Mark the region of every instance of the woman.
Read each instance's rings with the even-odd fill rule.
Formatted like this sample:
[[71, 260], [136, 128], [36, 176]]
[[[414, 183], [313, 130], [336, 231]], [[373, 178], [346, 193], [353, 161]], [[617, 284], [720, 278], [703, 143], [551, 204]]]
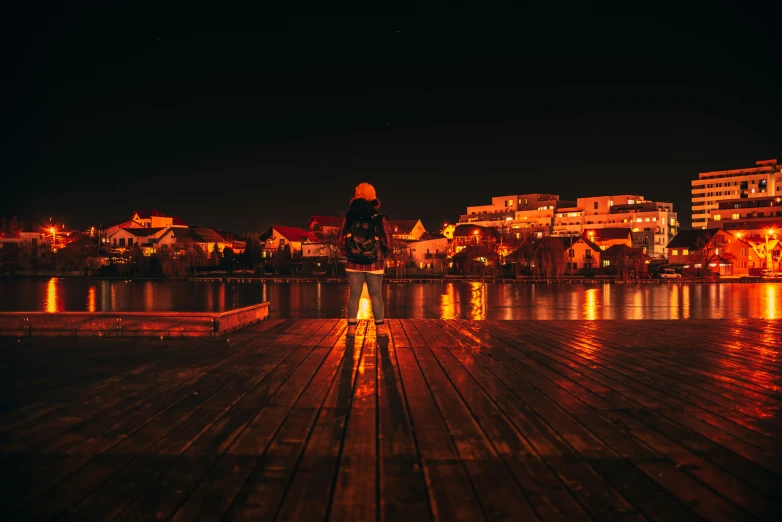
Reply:
[[[378, 336], [388, 336], [388, 329], [384, 322], [384, 304], [382, 294], [382, 283], [386, 256], [392, 250], [392, 238], [387, 217], [378, 213], [380, 204], [373, 186], [368, 183], [361, 183], [356, 187], [354, 197], [350, 203], [350, 208], [342, 224], [339, 237], [339, 243], [343, 253], [347, 257], [346, 272], [349, 288], [349, 295], [347, 308], [348, 326], [347, 337], [355, 337], [358, 318], [359, 303], [364, 284], [366, 283]], [[361, 236], [363, 231], [370, 231], [366, 240]]]

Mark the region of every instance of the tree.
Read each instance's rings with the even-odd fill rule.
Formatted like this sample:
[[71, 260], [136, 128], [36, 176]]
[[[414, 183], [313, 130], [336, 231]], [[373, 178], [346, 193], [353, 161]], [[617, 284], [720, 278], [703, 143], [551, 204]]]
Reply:
[[[719, 275], [719, 265], [724, 263], [732, 266], [735, 256], [731, 253], [726, 251], [727, 244], [723, 236], [716, 234], [710, 240], [702, 236], [697, 239], [695, 243], [694, 248], [690, 250], [689, 258], [696, 270], [697, 275], [702, 279], [708, 278], [711, 272], [715, 272]], [[713, 263], [717, 265], [716, 271], [710, 268]]]
[[231, 273], [234, 271], [235, 256], [232, 248], [227, 246], [223, 250], [222, 257], [223, 265], [228, 272]]
[[216, 266], [220, 265], [222, 259], [221, 256], [219, 245], [215, 242], [213, 245], [211, 252], [210, 259], [212, 266]]
[[542, 275], [545, 279], [559, 278], [565, 273], [565, 248], [562, 242], [558, 238], [544, 237], [537, 240], [533, 256], [534, 260], [534, 274], [538, 277]]
[[611, 249], [614, 255], [613, 259], [617, 274], [624, 282], [632, 275], [638, 276], [643, 270], [644, 257], [643, 259], [642, 249], [629, 247], [625, 245], [617, 245]]

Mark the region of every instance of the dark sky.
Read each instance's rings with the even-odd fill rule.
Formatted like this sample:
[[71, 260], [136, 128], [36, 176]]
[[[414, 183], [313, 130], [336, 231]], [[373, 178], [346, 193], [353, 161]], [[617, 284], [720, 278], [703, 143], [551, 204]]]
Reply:
[[303, 226], [310, 215], [344, 212], [357, 182], [373, 183], [391, 219], [421, 218], [430, 231], [458, 218], [468, 205], [489, 204], [491, 196], [535, 192], [559, 193], [563, 198], [628, 193], [674, 203], [683, 225], [690, 223], [689, 186], [699, 171], [752, 166], [757, 159], [782, 158], [781, 49], [776, 14], [714, 1], [700, 11], [664, 10], [649, 2], [637, 11], [574, 10], [559, 2], [550, 13], [532, 9], [484, 12], [451, 3], [430, 12], [407, 11], [404, 15], [309, 16], [304, 6], [296, 17], [268, 11], [143, 9], [130, 2], [111, 2], [125, 7], [78, 8], [60, 4], [11, 13], [3, 22], [3, 111], [0, 216], [20, 215], [28, 224], [53, 218], [77, 228], [128, 218], [133, 210], [153, 207], [193, 224], [242, 232], [262, 230], [272, 224]]

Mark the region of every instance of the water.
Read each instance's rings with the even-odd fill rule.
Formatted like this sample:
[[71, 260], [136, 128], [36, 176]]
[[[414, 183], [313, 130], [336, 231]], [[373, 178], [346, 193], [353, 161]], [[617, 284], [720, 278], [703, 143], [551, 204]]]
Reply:
[[[588, 320], [603, 319], [782, 318], [782, 283], [732, 284], [558, 284], [454, 282], [433, 283], [388, 283], [383, 286], [387, 317], [405, 318], [534, 319], [569, 319]], [[114, 281], [95, 279], [14, 279], [0, 280], [0, 311], [225, 311], [265, 301], [270, 301], [270, 318], [331, 318], [345, 316], [348, 288], [345, 282], [302, 283], [146, 281]], [[360, 318], [372, 316], [366, 292], [360, 303]]]

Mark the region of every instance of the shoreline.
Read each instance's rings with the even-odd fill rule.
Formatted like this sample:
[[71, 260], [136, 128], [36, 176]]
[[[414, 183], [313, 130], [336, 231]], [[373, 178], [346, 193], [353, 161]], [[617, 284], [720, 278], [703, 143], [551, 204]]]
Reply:
[[[503, 284], [527, 283], [569, 284], [653, 284], [714, 283], [718, 284], [733, 283], [745, 284], [749, 283], [782, 282], [782, 278], [763, 278], [759, 276], [729, 276], [705, 279], [686, 277], [675, 279], [662, 279], [652, 278], [624, 280], [610, 276], [586, 278], [582, 277], [543, 278], [521, 277], [516, 278], [502, 277], [454, 276], [438, 277], [393, 277], [385, 276], [383, 283], [413, 283], [476, 282]], [[279, 283], [346, 283], [346, 279], [342, 277], [337, 278], [321, 276], [261, 276], [254, 274], [231, 274], [197, 275], [178, 278], [124, 277], [99, 276], [69, 273], [40, 272], [20, 274], [0, 274], [0, 280], [29, 279], [89, 279], [113, 281], [162, 281], [219, 282], [243, 283], [248, 282]]]

